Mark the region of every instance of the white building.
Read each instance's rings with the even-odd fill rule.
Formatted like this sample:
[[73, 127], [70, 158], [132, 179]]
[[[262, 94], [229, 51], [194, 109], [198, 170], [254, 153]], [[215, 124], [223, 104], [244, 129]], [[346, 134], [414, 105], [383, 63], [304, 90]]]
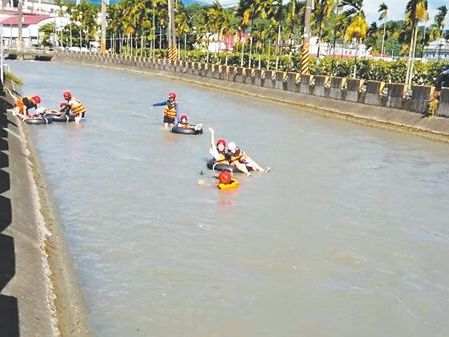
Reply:
[[[22, 28], [22, 34], [24, 47], [30, 47], [39, 43], [39, 31], [42, 26], [50, 23], [55, 24], [55, 30], [52, 41], [56, 46], [58, 42], [57, 35], [71, 21], [65, 17], [51, 17], [48, 15], [31, 15], [27, 14], [23, 15]], [[19, 18], [17, 14], [0, 20], [0, 30], [3, 37], [4, 45], [7, 47], [16, 47], [19, 34]]]
[[423, 57], [430, 60], [448, 60], [449, 58], [449, 44], [447, 40], [443, 38], [431, 42], [428, 47], [427, 45], [424, 49], [424, 53]]
[[[41, 14], [56, 15], [60, 9], [56, 4], [56, 0], [23, 0], [23, 9], [24, 13], [37, 14]], [[2, 0], [2, 6], [1, 10], [17, 11], [17, 1], [11, 0]]]

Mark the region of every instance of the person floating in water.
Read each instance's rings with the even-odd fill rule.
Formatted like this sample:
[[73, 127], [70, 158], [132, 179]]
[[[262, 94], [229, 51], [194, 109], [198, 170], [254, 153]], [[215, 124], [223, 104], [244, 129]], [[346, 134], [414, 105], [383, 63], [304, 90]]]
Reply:
[[218, 139], [216, 143], [215, 142], [215, 133], [214, 129], [210, 128], [209, 127], [210, 137], [210, 149], [209, 151], [213, 158], [215, 159], [215, 163], [220, 164], [229, 164], [228, 160], [227, 159], [227, 143], [225, 139]]
[[265, 169], [258, 164], [243, 151], [239, 148], [238, 148], [234, 142], [229, 142], [228, 147], [227, 159], [230, 165], [235, 166], [239, 170], [249, 176], [251, 175], [250, 171], [269, 172], [271, 169], [268, 167]]
[[176, 125], [178, 128], [191, 129], [202, 133], [202, 124], [191, 124], [188, 122], [188, 118], [186, 115], [182, 115], [179, 120], [179, 121]]
[[177, 117], [179, 113], [179, 105], [176, 100], [176, 93], [172, 92], [171, 91], [168, 95], [168, 99], [164, 101], [152, 104], [153, 107], [161, 106], [165, 106], [164, 110], [164, 114], [163, 123], [165, 128], [168, 128], [178, 123], [178, 119]]

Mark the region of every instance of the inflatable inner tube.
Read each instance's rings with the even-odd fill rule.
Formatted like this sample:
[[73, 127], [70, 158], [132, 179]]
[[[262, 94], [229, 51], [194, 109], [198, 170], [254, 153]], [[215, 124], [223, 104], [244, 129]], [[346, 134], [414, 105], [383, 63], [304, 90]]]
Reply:
[[64, 116], [52, 114], [48, 114], [44, 116], [49, 119], [50, 119], [55, 122], [70, 122], [75, 120], [75, 118], [74, 116], [62, 115]]
[[171, 132], [181, 134], [191, 135], [195, 135], [202, 134], [203, 132], [202, 128], [198, 130], [197, 130], [193, 128], [184, 128], [176, 126], [174, 126], [171, 128]]
[[231, 165], [227, 164], [216, 164], [215, 159], [211, 158], [213, 159], [208, 160], [207, 165], [208, 169], [220, 171], [227, 171], [235, 173], [240, 173], [242, 172], [235, 167]]
[[239, 186], [239, 182], [237, 180], [233, 179], [229, 184], [218, 183], [217, 186], [220, 190], [231, 190], [237, 188]]
[[25, 122], [26, 123], [30, 125], [45, 125], [50, 124], [53, 122], [52, 119], [44, 117], [40, 118], [32, 119], [26, 119]]

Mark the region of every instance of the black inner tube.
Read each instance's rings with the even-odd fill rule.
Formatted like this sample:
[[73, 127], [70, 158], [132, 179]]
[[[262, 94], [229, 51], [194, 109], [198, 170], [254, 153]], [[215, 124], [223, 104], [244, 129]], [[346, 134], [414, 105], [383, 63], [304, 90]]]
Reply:
[[202, 129], [196, 130], [193, 128], [184, 128], [176, 126], [174, 126], [171, 128], [171, 132], [181, 134], [192, 135], [196, 135], [204, 133]]
[[45, 117], [41, 117], [43, 118], [27, 119], [25, 120], [25, 124], [26, 123], [30, 125], [42, 125], [51, 124], [53, 122], [52, 119], [47, 118]]
[[50, 119], [55, 122], [68, 122], [76, 120], [74, 116], [62, 115], [50, 114], [46, 114], [45, 117]]
[[216, 164], [216, 162], [214, 158], [213, 158], [207, 161], [207, 167], [212, 170], [223, 171], [228, 171], [234, 173], [241, 173], [241, 171], [235, 167], [231, 165], [227, 164]]

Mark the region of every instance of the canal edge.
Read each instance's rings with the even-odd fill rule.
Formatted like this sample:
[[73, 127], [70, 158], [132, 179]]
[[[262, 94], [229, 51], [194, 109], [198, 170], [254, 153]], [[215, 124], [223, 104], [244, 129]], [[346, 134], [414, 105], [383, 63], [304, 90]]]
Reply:
[[[35, 228], [30, 229], [38, 234], [24, 237], [20, 232], [14, 235], [14, 240], [31, 241], [27, 244], [37, 248], [35, 253], [39, 255], [42, 272], [38, 275], [32, 275], [45, 285], [44, 293], [36, 293], [32, 295], [40, 297], [45, 304], [46, 308], [36, 307], [36, 302], [19, 300], [19, 317], [21, 311], [21, 307], [25, 305], [33, 307], [26, 310], [45, 311], [51, 326], [51, 331], [34, 331], [39, 335], [68, 337], [94, 336], [88, 327], [87, 308], [73, 265], [73, 261], [68, 249], [60, 223], [57, 218], [39, 158], [31, 140], [28, 128], [18, 117], [8, 116], [16, 127], [16, 132], [7, 128], [10, 137], [14, 138], [14, 144], [10, 144], [9, 152], [18, 153], [14, 157], [14, 162], [20, 169], [14, 172], [17, 176], [20, 185], [28, 185], [28, 190], [31, 195], [31, 207], [23, 210], [17, 202], [21, 200], [13, 200], [13, 208], [19, 207], [18, 212], [24, 212], [29, 221], [28, 225]], [[5, 86], [6, 95], [1, 98], [13, 106], [17, 93], [13, 90], [14, 94]], [[16, 288], [21, 289], [29, 288], [27, 279], [17, 275]], [[33, 323], [19, 319], [20, 330], [25, 327], [27, 331], [33, 328]], [[16, 251], [15, 254], [30, 254], [32, 251]]]

